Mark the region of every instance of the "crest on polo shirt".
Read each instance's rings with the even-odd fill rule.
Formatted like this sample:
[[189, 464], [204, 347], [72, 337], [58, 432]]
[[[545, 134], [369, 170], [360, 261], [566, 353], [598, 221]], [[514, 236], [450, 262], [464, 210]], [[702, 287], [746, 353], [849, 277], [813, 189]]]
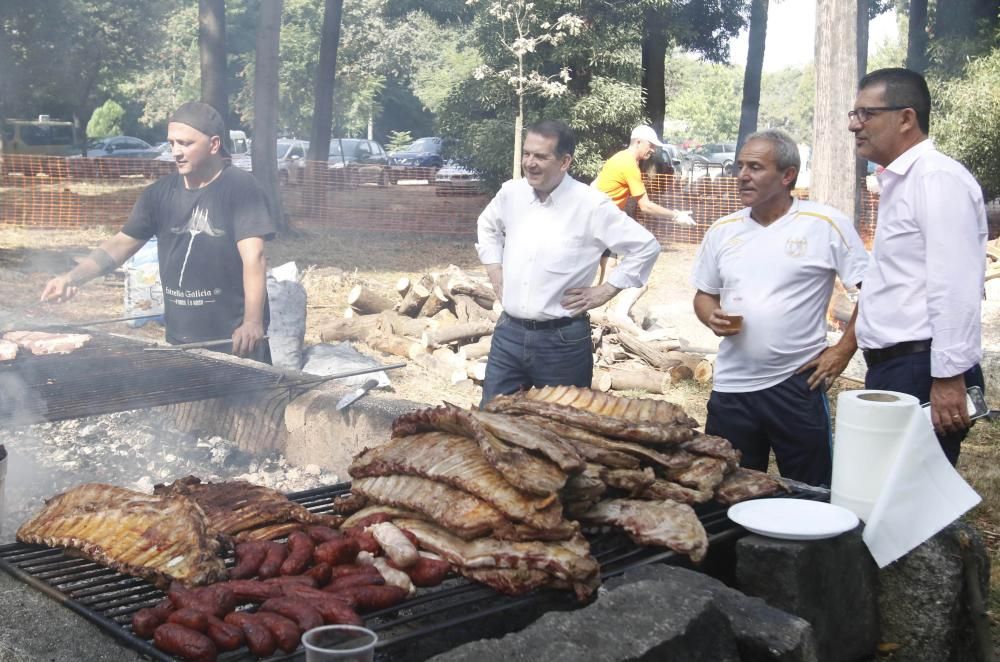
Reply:
[[798, 258], [805, 255], [808, 247], [807, 239], [803, 238], [790, 238], [786, 241], [785, 248], [785, 252], [787, 256], [794, 258]]

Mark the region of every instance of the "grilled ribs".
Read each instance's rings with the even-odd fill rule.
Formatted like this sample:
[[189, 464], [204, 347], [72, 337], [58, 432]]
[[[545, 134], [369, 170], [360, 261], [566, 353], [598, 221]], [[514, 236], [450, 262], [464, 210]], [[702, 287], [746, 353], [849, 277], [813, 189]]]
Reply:
[[658, 502], [630, 499], [613, 499], [600, 502], [580, 517], [584, 521], [597, 524], [612, 525], [623, 528], [635, 542], [645, 545], [656, 545], [666, 547], [674, 551], [686, 554], [695, 562], [701, 561], [707, 552], [708, 542], [705, 530], [691, 506], [667, 500]]
[[32, 331], [16, 331], [3, 334], [3, 340], [12, 342], [34, 355], [39, 356], [58, 354], [68, 354], [84, 346], [92, 337], [87, 334], [60, 334]]
[[441, 482], [479, 497], [511, 519], [542, 529], [557, 526], [562, 519], [562, 511], [553, 494], [543, 498], [527, 494], [515, 488], [485, 460], [477, 444], [469, 438], [442, 432], [429, 432], [394, 439], [383, 445], [368, 449], [356, 457], [349, 470], [353, 478], [398, 474], [413, 475]]
[[313, 513], [274, 490], [242, 481], [229, 481], [217, 483], [202, 483], [198, 477], [187, 476], [167, 485], [155, 485], [154, 494], [166, 496], [171, 495], [184, 495], [195, 501], [205, 513], [212, 527], [225, 534], [234, 536], [244, 531], [294, 522], [305, 524], [322, 524], [330, 526], [339, 526], [343, 519], [336, 516]]
[[780, 491], [790, 492], [791, 491], [784, 482], [763, 472], [745, 468], [739, 468], [727, 476], [715, 491], [715, 499], [721, 503], [729, 505], [753, 498], [772, 495]]
[[153, 496], [110, 485], [93, 483], [80, 485], [50, 499], [42, 510], [18, 529], [16, 536], [20, 542], [72, 548], [93, 560], [119, 571], [152, 581], [164, 589], [172, 579], [188, 585], [202, 585], [225, 579], [227, 575], [223, 561], [217, 555], [221, 546], [216, 531], [209, 527], [204, 513], [194, 501], [179, 495]]

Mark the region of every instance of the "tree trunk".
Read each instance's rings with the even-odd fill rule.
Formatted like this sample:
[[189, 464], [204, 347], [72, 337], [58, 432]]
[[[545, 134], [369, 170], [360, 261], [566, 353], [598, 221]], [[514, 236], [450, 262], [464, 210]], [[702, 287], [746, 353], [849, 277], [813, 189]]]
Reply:
[[649, 117], [653, 128], [662, 135], [665, 115], [665, 57], [670, 40], [662, 20], [656, 9], [648, 8], [644, 10], [644, 17], [641, 50], [641, 59], [642, 75], [641, 86], [644, 93], [645, 114]]
[[[199, 0], [199, 42], [201, 85], [201, 101], [215, 108], [228, 124], [228, 97], [226, 89], [227, 75], [227, 67], [225, 33], [225, 0]], [[226, 146], [231, 146], [228, 134], [220, 137]]]
[[256, 61], [254, 83], [254, 143], [251, 156], [253, 173], [264, 192], [271, 213], [280, 230], [285, 231], [289, 229], [281, 202], [277, 166], [276, 144], [278, 131], [279, 47], [282, 0], [269, 0], [260, 4], [259, 22], [256, 39]]
[[843, 26], [856, 26], [858, 0], [817, 0], [815, 66], [816, 70], [812, 168], [810, 199], [835, 207], [857, 223], [859, 209], [856, 200], [858, 181], [853, 177], [845, 177], [844, 172], [855, 172], [856, 158], [853, 135], [848, 131], [845, 110], [853, 107], [858, 79], [857, 64], [856, 31]]
[[336, 77], [337, 57], [342, 19], [343, 0], [325, 0], [323, 21], [318, 64], [316, 70], [313, 119], [310, 137], [309, 162], [321, 162], [324, 168], [329, 155], [329, 143], [331, 138], [334, 86]]
[[928, 63], [927, 51], [928, 45], [927, 23], [928, 17], [928, 0], [909, 0], [909, 8], [906, 63], [906, 68], [922, 73], [926, 71]]
[[737, 146], [737, 156], [748, 136], [756, 131], [760, 102], [760, 92], [765, 46], [769, 0], [752, 0], [748, 42], [748, 52], [744, 78], [742, 103]]

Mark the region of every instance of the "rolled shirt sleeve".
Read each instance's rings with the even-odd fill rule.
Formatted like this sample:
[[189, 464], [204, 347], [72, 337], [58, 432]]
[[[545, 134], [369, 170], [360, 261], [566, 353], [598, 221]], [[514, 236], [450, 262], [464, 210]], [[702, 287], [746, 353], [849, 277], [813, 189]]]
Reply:
[[480, 215], [477, 222], [477, 241], [476, 248], [481, 264], [497, 264], [503, 262], [504, 240], [504, 224], [502, 215], [504, 190], [502, 187]]
[[600, 205], [596, 213], [600, 217], [594, 225], [598, 230], [598, 237], [612, 252], [622, 256], [618, 265], [608, 276], [607, 282], [620, 289], [641, 287], [646, 284], [661, 250], [658, 240], [645, 228], [618, 208], [610, 199]]
[[937, 379], [959, 375], [977, 364], [982, 359], [981, 336], [981, 300], [983, 295], [985, 262], [985, 211], [980, 200], [976, 199], [952, 172], [933, 171], [926, 174], [917, 189], [916, 218], [925, 238], [925, 251], [927, 311], [932, 330], [931, 375]]

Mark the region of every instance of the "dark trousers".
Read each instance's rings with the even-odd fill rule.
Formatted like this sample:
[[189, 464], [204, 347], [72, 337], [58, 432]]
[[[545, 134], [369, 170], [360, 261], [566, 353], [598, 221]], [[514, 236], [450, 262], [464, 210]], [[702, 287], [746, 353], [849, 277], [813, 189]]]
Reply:
[[[921, 403], [929, 402], [932, 382], [930, 363], [930, 351], [925, 351], [894, 358], [869, 367], [865, 379], [866, 389], [889, 390], [910, 394], [919, 399]], [[961, 443], [967, 435], [968, 429], [944, 436], [938, 435], [938, 439], [945, 454], [951, 464], [955, 465], [959, 456]], [[964, 373], [966, 388], [976, 385], [985, 390], [984, 377], [980, 366], [976, 365]]]
[[589, 320], [585, 315], [565, 326], [551, 329], [531, 330], [519, 325], [503, 314], [496, 324], [486, 370], [481, 407], [498, 395], [514, 393], [522, 389], [552, 385], [571, 385], [590, 388], [593, 371], [593, 349]]
[[713, 391], [708, 402], [708, 414], [705, 429], [707, 434], [724, 437], [742, 453], [741, 466], [766, 472], [769, 462], [769, 452], [773, 449], [781, 476], [812, 485], [830, 486], [832, 467], [830, 415], [825, 392], [820, 389], [809, 391], [807, 380], [808, 374], [792, 376], [780, 383], [763, 390], [743, 393], [726, 393]]

